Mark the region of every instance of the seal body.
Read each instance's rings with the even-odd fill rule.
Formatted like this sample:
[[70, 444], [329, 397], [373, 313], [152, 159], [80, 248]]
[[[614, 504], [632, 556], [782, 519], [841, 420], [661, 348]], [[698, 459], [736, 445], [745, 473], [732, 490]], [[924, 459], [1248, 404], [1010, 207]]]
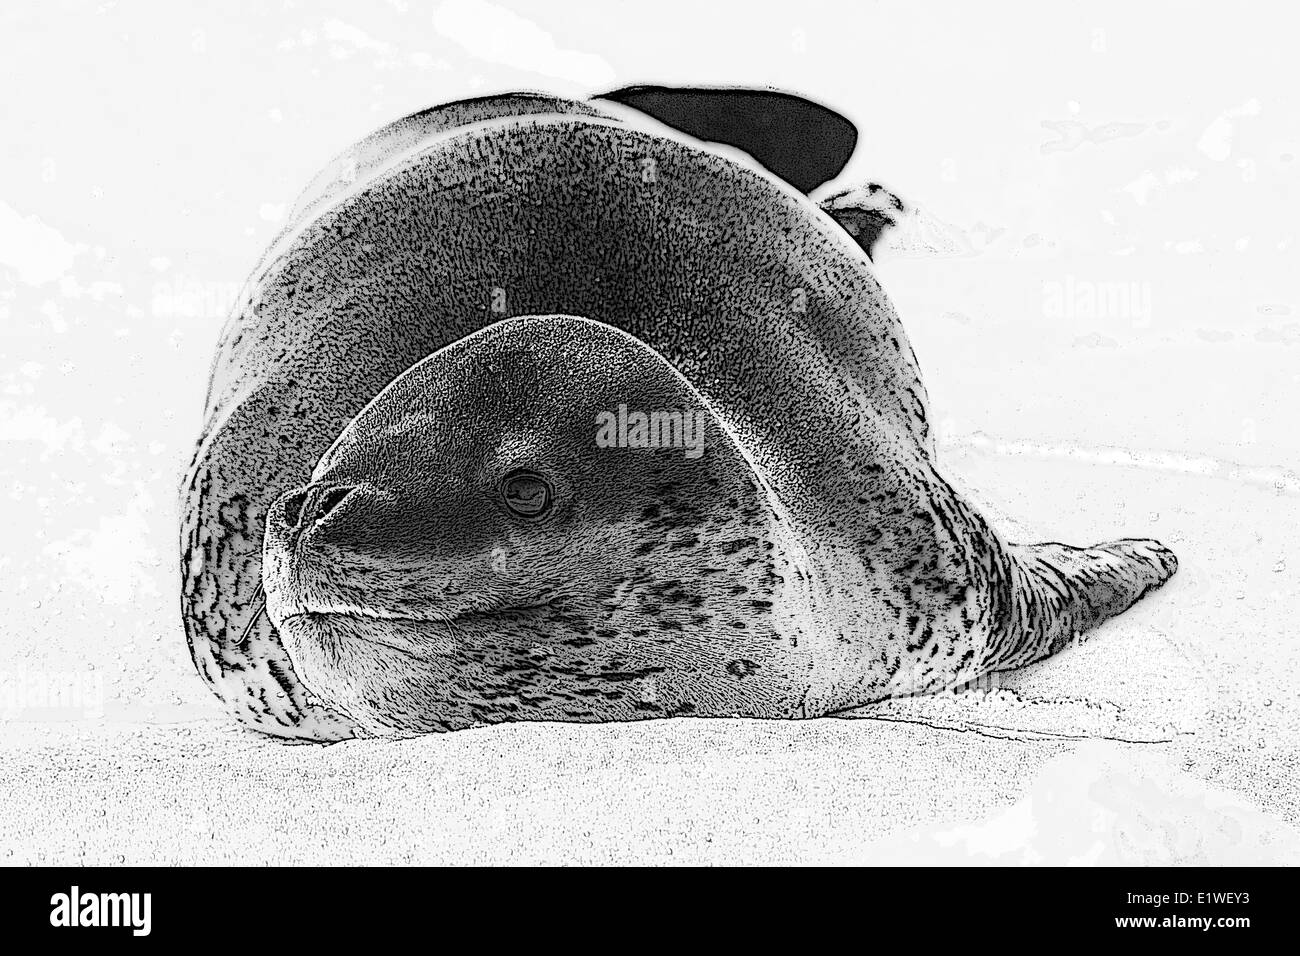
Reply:
[[[1044, 657], [1171, 575], [1174, 557], [1153, 541], [1127, 541], [1086, 549], [1007, 545], [938, 474], [917, 361], [863, 251], [831, 218], [776, 177], [689, 140], [579, 103], [509, 96], [470, 111], [456, 104], [362, 158], [353, 180], [318, 187], [260, 266], [221, 341], [209, 391], [208, 422], [185, 486], [182, 604], [198, 669], [244, 721], [277, 734], [329, 740], [352, 733], [416, 733], [511, 719], [607, 720], [672, 715], [814, 716], [903, 693], [934, 690]], [[708, 436], [702, 455], [597, 443], [598, 422], [620, 409], [699, 416]], [[544, 522], [526, 512], [545, 497]]]

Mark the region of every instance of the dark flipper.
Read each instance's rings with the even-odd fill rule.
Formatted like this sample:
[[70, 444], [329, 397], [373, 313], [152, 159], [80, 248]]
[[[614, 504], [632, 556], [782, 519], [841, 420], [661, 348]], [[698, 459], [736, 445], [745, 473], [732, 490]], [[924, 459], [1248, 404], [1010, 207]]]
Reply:
[[726, 144], [745, 151], [763, 166], [806, 194], [840, 174], [850, 158], [858, 136], [853, 124], [832, 110], [792, 94], [766, 90], [678, 88], [637, 85], [594, 97], [632, 107], [675, 129], [701, 140]]

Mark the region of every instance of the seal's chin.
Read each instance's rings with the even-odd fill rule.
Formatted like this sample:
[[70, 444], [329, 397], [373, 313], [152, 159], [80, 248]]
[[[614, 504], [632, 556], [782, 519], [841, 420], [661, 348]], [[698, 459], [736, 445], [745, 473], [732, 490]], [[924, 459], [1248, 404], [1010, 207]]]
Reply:
[[547, 631], [550, 606], [464, 611], [453, 615], [434, 612], [426, 616], [363, 605], [333, 603], [288, 609], [268, 590], [268, 608], [300, 680], [316, 696], [353, 720], [366, 734], [379, 735], [437, 732], [471, 726], [479, 720], [473, 708], [463, 700], [466, 677], [482, 671], [494, 648], [520, 634], [536, 635]]

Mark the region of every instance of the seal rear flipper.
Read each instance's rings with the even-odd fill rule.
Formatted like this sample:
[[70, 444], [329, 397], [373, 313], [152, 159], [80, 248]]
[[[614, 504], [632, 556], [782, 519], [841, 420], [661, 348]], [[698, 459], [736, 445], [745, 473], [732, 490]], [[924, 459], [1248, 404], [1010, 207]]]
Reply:
[[907, 211], [902, 200], [879, 184], [871, 183], [841, 191], [819, 203], [820, 208], [834, 219], [850, 234], [866, 253], [869, 258], [874, 259], [873, 249], [885, 229], [897, 225], [899, 217]]
[[725, 144], [745, 151], [766, 168], [806, 194], [839, 175], [851, 156], [857, 140], [857, 128], [840, 114], [806, 99], [778, 91], [743, 89], [676, 88], [657, 86], [632, 86], [594, 97], [628, 106], [697, 139]]
[[1150, 539], [1124, 539], [1087, 548], [1079, 548], [1056, 543], [1010, 546], [1012, 597], [1007, 619], [1011, 625], [989, 647], [985, 670], [1007, 670], [1024, 666], [1066, 648], [1082, 634], [1131, 607], [1149, 591], [1162, 585], [1177, 571], [1178, 562], [1174, 554], [1158, 542]]

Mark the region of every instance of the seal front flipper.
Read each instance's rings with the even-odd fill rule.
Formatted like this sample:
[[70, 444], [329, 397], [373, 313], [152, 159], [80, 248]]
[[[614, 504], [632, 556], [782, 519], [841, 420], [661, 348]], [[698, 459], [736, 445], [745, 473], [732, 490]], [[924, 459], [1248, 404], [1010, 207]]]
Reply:
[[851, 156], [857, 140], [856, 126], [838, 113], [804, 98], [778, 91], [745, 89], [676, 88], [659, 86], [632, 86], [594, 97], [628, 106], [650, 116], [664, 124], [701, 140], [725, 144], [743, 150], [766, 168], [806, 194], [839, 175]]
[[1017, 624], [997, 636], [1006, 640], [993, 642], [988, 649], [987, 670], [1008, 670], [1024, 666], [1060, 651], [1084, 633], [1131, 607], [1149, 591], [1161, 586], [1174, 575], [1179, 564], [1174, 554], [1154, 539], [1123, 539], [1090, 547], [1077, 547], [1056, 543], [1009, 546], [1017, 594], [1009, 609]]
[[873, 251], [875, 244], [887, 228], [897, 225], [899, 218], [908, 210], [900, 198], [879, 184], [871, 183], [840, 191], [819, 203], [819, 207], [839, 223], [855, 240], [871, 259], [875, 258]]
[[[972, 507], [941, 483], [937, 497], [932, 486], [921, 487], [923, 499], [911, 499], [908, 510], [919, 518], [929, 507], [937, 535], [923, 537], [902, 552], [908, 559], [901, 598], [892, 601], [903, 627], [881, 663], [887, 664], [884, 683], [853, 690], [840, 703], [937, 691], [965, 685], [990, 673], [1015, 670], [1046, 658], [1078, 642], [1082, 635], [1124, 611], [1175, 575], [1179, 562], [1170, 550], [1151, 539], [1124, 539], [1090, 547], [1076, 547], [1058, 543], [1016, 544], [1006, 543]], [[875, 574], [899, 547], [880, 548], [883, 521], [871, 515], [864, 554], [868, 571]]]

